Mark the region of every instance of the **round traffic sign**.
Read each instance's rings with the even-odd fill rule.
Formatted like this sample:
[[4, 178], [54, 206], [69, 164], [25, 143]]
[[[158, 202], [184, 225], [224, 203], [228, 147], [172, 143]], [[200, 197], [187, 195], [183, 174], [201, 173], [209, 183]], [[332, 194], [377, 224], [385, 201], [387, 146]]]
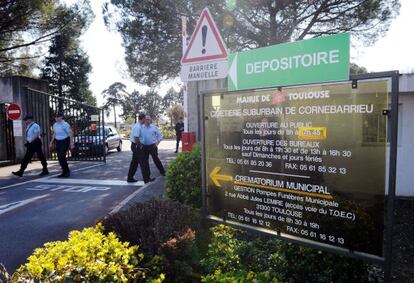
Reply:
[[21, 108], [19, 104], [18, 104], [13, 103], [9, 105], [7, 109], [7, 117], [12, 120], [18, 120], [21, 116]]

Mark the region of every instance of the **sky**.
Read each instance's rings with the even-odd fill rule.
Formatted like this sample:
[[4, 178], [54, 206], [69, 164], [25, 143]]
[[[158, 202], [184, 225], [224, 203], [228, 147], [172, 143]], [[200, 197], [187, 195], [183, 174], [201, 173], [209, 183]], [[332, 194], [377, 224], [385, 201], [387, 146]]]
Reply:
[[[124, 59], [124, 51], [122, 45], [122, 40], [120, 34], [114, 31], [108, 31], [103, 22], [101, 10], [102, 1], [90, 1], [96, 18], [81, 39], [83, 48], [88, 54], [93, 70], [89, 78], [91, 85], [91, 89], [96, 97], [100, 107], [103, 103], [101, 92], [115, 82], [122, 82], [127, 86], [128, 92], [136, 89], [144, 93], [148, 88], [139, 85], [129, 78], [127, 72], [127, 68]], [[414, 72], [414, 36], [412, 32], [414, 25], [414, 0], [400, 0], [401, 7], [399, 16], [393, 20], [386, 35], [378, 40], [372, 47], [365, 47], [351, 48], [351, 61], [366, 68], [370, 72], [397, 70], [403, 73]], [[172, 86], [178, 90], [180, 82], [178, 79], [173, 82], [168, 84], [162, 85], [159, 91], [161, 95]]]

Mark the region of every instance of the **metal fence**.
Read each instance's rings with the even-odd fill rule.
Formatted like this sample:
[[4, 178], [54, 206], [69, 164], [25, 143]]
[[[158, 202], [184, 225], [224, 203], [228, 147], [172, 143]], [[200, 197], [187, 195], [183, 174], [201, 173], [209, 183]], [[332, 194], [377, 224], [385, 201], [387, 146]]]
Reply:
[[74, 137], [74, 142], [75, 146], [69, 153], [69, 160], [94, 161], [106, 161], [106, 136], [104, 128], [104, 113], [103, 109], [73, 100], [59, 97], [33, 89], [27, 88], [27, 112], [33, 115], [36, 122], [41, 126], [42, 132], [42, 139], [44, 154], [51, 160], [57, 160], [57, 156], [56, 152], [50, 149], [49, 145], [52, 135], [52, 127], [55, 121], [54, 115], [57, 111], [63, 113], [64, 120], [70, 124]]

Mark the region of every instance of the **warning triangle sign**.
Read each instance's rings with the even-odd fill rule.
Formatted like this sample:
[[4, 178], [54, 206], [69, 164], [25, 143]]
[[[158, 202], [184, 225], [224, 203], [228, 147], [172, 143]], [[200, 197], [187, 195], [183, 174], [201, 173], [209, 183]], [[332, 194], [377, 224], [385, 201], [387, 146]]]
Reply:
[[190, 40], [189, 44], [181, 61], [182, 64], [194, 63], [227, 58], [227, 49], [215, 24], [207, 7], [202, 12]]

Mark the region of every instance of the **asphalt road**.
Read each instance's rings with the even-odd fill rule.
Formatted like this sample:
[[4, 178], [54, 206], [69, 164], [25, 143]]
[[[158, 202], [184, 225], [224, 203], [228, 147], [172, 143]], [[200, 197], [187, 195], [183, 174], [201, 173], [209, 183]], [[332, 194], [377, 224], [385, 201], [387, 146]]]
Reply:
[[[112, 211], [117, 210], [139, 191], [152, 186], [159, 186], [164, 182], [157, 182], [162, 178], [150, 158], [152, 177], [158, 178], [155, 182], [144, 185], [139, 168], [135, 177], [140, 182], [133, 184], [125, 182], [131, 156], [129, 148], [129, 142], [124, 142], [122, 152], [111, 151], [108, 155], [106, 163], [76, 162], [70, 164], [72, 173], [70, 179], [58, 179], [59, 168], [58, 164], [50, 164], [51, 174], [45, 178], [36, 177], [40, 171], [38, 162], [30, 164], [27, 173], [24, 178], [17, 178], [9, 175], [12, 170], [16, 170], [16, 166], [0, 168], [0, 260], [11, 274], [17, 267], [26, 262], [26, 259], [36, 247], [40, 247], [46, 242], [66, 239], [69, 231], [86, 227], [93, 225], [101, 218]], [[170, 160], [175, 158], [174, 150], [175, 146], [175, 141], [163, 141], [159, 148], [159, 155], [165, 167]], [[151, 193], [151, 189], [146, 192], [146, 199]], [[161, 190], [153, 190], [155, 194]]]

